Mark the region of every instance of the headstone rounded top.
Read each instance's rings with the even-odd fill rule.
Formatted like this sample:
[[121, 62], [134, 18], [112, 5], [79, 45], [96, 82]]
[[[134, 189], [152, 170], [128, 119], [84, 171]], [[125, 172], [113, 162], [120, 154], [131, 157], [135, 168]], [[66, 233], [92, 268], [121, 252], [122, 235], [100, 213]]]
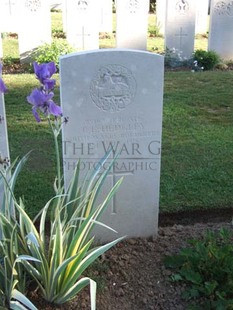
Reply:
[[131, 71], [127, 68], [120, 65], [112, 64], [110, 65], [104, 66], [99, 69], [97, 74], [95, 78], [91, 82], [90, 92], [92, 100], [98, 108], [104, 111], [109, 112], [118, 112], [123, 110], [132, 102], [136, 92], [136, 81]]

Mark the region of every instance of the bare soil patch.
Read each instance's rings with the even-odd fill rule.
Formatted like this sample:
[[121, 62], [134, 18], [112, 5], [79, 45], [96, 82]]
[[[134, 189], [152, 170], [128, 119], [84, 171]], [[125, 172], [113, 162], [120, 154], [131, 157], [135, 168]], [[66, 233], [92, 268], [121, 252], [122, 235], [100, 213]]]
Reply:
[[[232, 230], [233, 228], [228, 212], [233, 211], [230, 209], [218, 215], [217, 211], [215, 215], [209, 216], [209, 221], [205, 220], [205, 216], [199, 218], [199, 223], [191, 223], [191, 220], [186, 218], [190, 223], [185, 223], [185, 216], [182, 225], [182, 214], [176, 225], [172, 220], [172, 216], [169, 221], [162, 219], [157, 238], [138, 238], [125, 240], [107, 252], [100, 260], [95, 269], [90, 270], [88, 275], [96, 279], [99, 288], [97, 292], [97, 310], [177, 310], [187, 309], [190, 302], [184, 301], [181, 297], [181, 293], [185, 289], [185, 285], [174, 283], [170, 280], [171, 270], [165, 268], [163, 261], [166, 255], [178, 253], [181, 248], [187, 246], [187, 241], [194, 238], [202, 238], [207, 230], [218, 230], [224, 227]], [[89, 289], [85, 289], [74, 299], [69, 303], [59, 306], [49, 304], [42, 300], [36, 292], [31, 292], [30, 297], [37, 307], [42, 310], [66, 309], [75, 310], [83, 310], [90, 309]], [[195, 221], [195, 217], [190, 217]], [[195, 301], [197, 305], [199, 301]]]

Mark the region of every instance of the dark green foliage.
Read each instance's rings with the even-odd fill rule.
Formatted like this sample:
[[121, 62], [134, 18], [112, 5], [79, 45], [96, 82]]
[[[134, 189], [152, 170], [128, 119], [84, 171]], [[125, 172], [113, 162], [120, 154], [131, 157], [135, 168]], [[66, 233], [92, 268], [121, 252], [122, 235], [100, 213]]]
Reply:
[[[1, 37], [2, 39], [9, 38], [11, 37], [12, 33], [8, 32], [3, 32], [2, 34], [1, 32]], [[16, 34], [16, 36], [17, 36], [17, 35]]]
[[7, 56], [3, 58], [3, 65], [11, 65], [19, 63], [19, 59], [17, 58], [15, 58], [11, 56]]
[[113, 0], [112, 3], [112, 12], [115, 13], [116, 13], [116, 7], [115, 0]]
[[189, 241], [191, 247], [183, 248], [178, 255], [168, 256], [165, 259], [165, 266], [168, 268], [174, 268], [177, 272], [171, 277], [172, 281], [182, 281], [188, 284], [187, 288], [183, 294], [183, 298], [190, 300], [196, 299], [202, 297], [201, 307], [192, 307], [189, 309], [233, 309], [233, 243], [232, 234], [229, 230], [221, 229], [218, 233], [207, 231], [202, 240], [196, 240], [196, 239]]
[[155, 13], [156, 11], [156, 0], [150, 0], [150, 10], [149, 8], [150, 13]]
[[54, 38], [61, 39], [59, 38], [63, 39], [66, 39], [66, 36], [62, 29], [53, 29], [52, 32], [52, 37]]
[[74, 51], [74, 50], [68, 43], [58, 39], [55, 39], [51, 44], [47, 44], [47, 43], [38, 48], [33, 55], [33, 60], [41, 64], [42, 63], [55, 62], [57, 68], [59, 68], [59, 58], [60, 56], [68, 54]]
[[155, 25], [149, 25], [148, 28], [148, 33], [150, 37], [158, 37], [159, 35], [159, 27], [158, 27]]
[[199, 66], [204, 68], [202, 69], [204, 70], [212, 70], [220, 61], [220, 56], [214, 51], [207, 51], [199, 49], [194, 52], [194, 60], [196, 60], [197, 61]]

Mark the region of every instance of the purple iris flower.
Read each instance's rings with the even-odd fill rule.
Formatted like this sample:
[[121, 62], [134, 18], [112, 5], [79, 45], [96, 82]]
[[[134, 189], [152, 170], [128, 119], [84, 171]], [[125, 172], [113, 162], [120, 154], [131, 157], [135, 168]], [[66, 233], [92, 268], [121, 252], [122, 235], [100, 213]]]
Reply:
[[54, 103], [52, 99], [54, 95], [53, 92], [47, 93], [46, 94], [43, 90], [35, 89], [31, 92], [30, 96], [27, 97], [27, 101], [31, 104], [33, 105], [32, 112], [37, 122], [40, 122], [40, 119], [38, 111], [39, 110], [47, 116], [47, 115], [51, 114], [57, 117], [62, 116], [62, 112], [61, 108]]
[[46, 79], [48, 80], [44, 80], [43, 84], [46, 91], [49, 91], [53, 89], [56, 83], [56, 80], [52, 79]]
[[39, 64], [36, 62], [33, 63], [34, 71], [37, 77], [42, 84], [44, 84], [45, 81], [51, 78], [51, 77], [56, 71], [56, 66], [54, 62], [45, 63], [41, 64]]
[[0, 62], [0, 93], [4, 93], [7, 92], [7, 88], [1, 77], [2, 73], [2, 65]]

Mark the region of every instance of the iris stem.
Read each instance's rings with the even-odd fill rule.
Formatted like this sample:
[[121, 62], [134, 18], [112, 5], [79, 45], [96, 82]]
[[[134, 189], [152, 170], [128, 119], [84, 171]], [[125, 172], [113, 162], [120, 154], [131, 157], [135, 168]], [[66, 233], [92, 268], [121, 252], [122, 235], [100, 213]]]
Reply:
[[54, 141], [55, 145], [56, 157], [57, 177], [57, 193], [55, 194], [61, 194], [61, 171], [60, 160], [60, 156], [58, 140], [58, 136], [60, 131], [53, 127], [50, 117], [48, 117], [48, 121], [51, 129], [53, 133]]

